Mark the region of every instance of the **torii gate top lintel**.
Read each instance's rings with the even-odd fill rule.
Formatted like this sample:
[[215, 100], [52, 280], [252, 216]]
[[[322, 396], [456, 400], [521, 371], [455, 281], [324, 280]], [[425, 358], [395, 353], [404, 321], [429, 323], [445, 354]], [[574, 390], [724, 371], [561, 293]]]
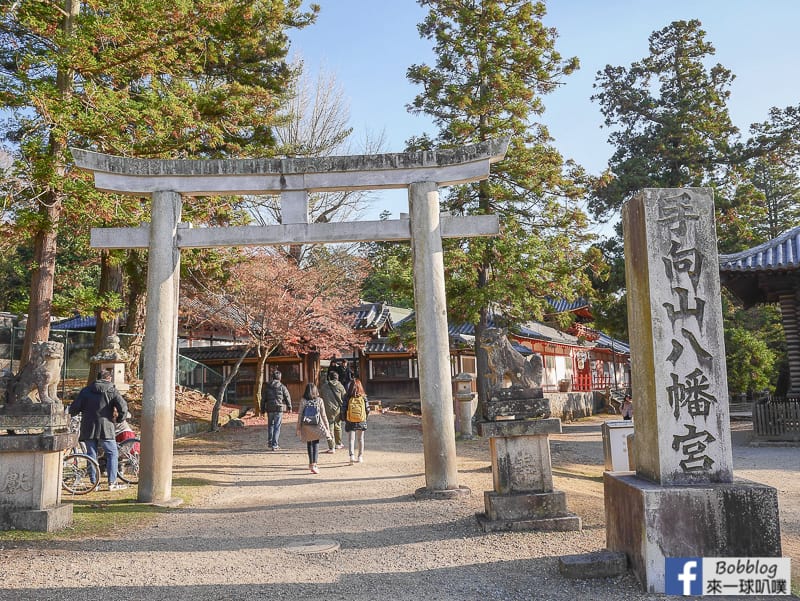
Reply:
[[278, 194], [290, 191], [341, 191], [367, 189], [407, 188], [410, 184], [423, 181], [432, 181], [444, 186], [481, 180], [488, 176], [490, 164], [502, 160], [510, 143], [508, 137], [447, 150], [306, 158], [175, 160], [127, 158], [71, 148], [76, 166], [94, 173], [96, 188], [107, 191], [147, 196], [156, 191], [168, 190], [194, 196], [225, 194]]

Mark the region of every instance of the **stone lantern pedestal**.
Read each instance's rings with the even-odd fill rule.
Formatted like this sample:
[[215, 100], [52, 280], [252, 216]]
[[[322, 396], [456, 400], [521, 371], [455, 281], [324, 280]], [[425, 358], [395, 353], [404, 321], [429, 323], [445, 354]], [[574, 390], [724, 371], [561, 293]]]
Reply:
[[553, 489], [551, 458], [548, 438], [550, 433], [561, 433], [561, 421], [557, 418], [481, 422], [477, 425], [480, 436], [489, 436], [494, 490], [485, 492], [485, 513], [477, 517], [485, 532], [495, 531], [546, 530], [556, 531], [581, 530], [581, 521], [579, 517], [567, 511], [565, 493]]

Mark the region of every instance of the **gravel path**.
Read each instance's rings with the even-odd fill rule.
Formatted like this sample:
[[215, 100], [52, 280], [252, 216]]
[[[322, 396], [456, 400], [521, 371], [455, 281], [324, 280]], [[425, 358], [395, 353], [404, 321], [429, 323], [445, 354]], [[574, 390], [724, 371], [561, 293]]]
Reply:
[[[0, 600], [223, 600], [384, 600], [522, 600], [667, 599], [671, 597], [642, 593], [632, 577], [581, 581], [563, 579], [557, 572], [559, 556], [601, 549], [605, 546], [600, 425], [602, 416], [564, 425], [564, 434], [551, 436], [556, 490], [566, 491], [569, 508], [583, 519], [583, 531], [559, 533], [482, 533], [474, 516], [483, 510], [483, 491], [493, 488], [487, 440], [458, 442], [460, 484], [472, 489], [469, 497], [445, 501], [416, 501], [412, 494], [425, 483], [420, 418], [388, 413], [371, 416], [364, 464], [348, 465], [346, 452], [321, 456], [319, 476], [308, 473], [304, 447], [294, 437], [294, 422], [284, 423], [281, 442], [286, 451], [265, 452], [266, 430], [261, 424], [176, 441], [174, 478], [204, 478], [212, 484], [189, 506], [178, 507], [137, 531], [120, 533], [114, 538], [0, 544]], [[800, 468], [798, 449], [757, 449], [736, 445], [734, 458], [737, 475], [779, 487], [785, 555], [792, 555], [795, 571], [800, 560], [797, 472]], [[307, 553], [310, 545], [335, 541], [338, 551]], [[734, 442], [744, 442], [746, 433], [734, 432]]]

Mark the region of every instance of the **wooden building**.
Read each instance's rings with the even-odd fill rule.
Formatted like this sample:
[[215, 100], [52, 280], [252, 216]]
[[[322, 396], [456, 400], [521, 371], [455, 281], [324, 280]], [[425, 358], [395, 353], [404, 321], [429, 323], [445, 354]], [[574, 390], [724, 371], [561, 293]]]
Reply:
[[[577, 316], [574, 325], [566, 332], [546, 323], [528, 322], [519, 326], [509, 336], [512, 346], [523, 355], [538, 353], [543, 357], [545, 392], [570, 391], [581, 392], [619, 390], [629, 387], [629, 346], [587, 327], [582, 323], [591, 316], [586, 302], [552, 302], [553, 314], [567, 310]], [[416, 353], [397, 341], [396, 330], [408, 324], [413, 317], [412, 310], [393, 307], [385, 303], [364, 302], [347, 312], [353, 328], [370, 335], [368, 341], [361, 348], [341, 349], [335, 358], [348, 360], [355, 375], [361, 378], [370, 398], [383, 400], [419, 398], [419, 383]], [[230, 374], [244, 349], [234, 332], [191, 329], [180, 327], [177, 383], [217, 394], [221, 380]], [[316, 377], [323, 378], [332, 358], [314, 355], [285, 355], [279, 350], [267, 359], [267, 375], [277, 368], [294, 401], [301, 397], [305, 384]], [[474, 327], [470, 324], [451, 324], [449, 328], [451, 371], [453, 378], [460, 373], [476, 374], [476, 360], [474, 350]], [[228, 389], [227, 401], [250, 405], [257, 389], [256, 376], [258, 358], [255, 351], [250, 351]], [[88, 329], [93, 326], [94, 317], [79, 324]]]

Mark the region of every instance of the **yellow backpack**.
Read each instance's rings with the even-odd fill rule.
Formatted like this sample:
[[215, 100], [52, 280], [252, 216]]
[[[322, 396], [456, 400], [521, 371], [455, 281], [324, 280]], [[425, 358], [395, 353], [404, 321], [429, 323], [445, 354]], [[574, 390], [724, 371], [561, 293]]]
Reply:
[[346, 421], [357, 423], [362, 422], [366, 420], [366, 399], [362, 396], [355, 396], [349, 399], [346, 417]]

